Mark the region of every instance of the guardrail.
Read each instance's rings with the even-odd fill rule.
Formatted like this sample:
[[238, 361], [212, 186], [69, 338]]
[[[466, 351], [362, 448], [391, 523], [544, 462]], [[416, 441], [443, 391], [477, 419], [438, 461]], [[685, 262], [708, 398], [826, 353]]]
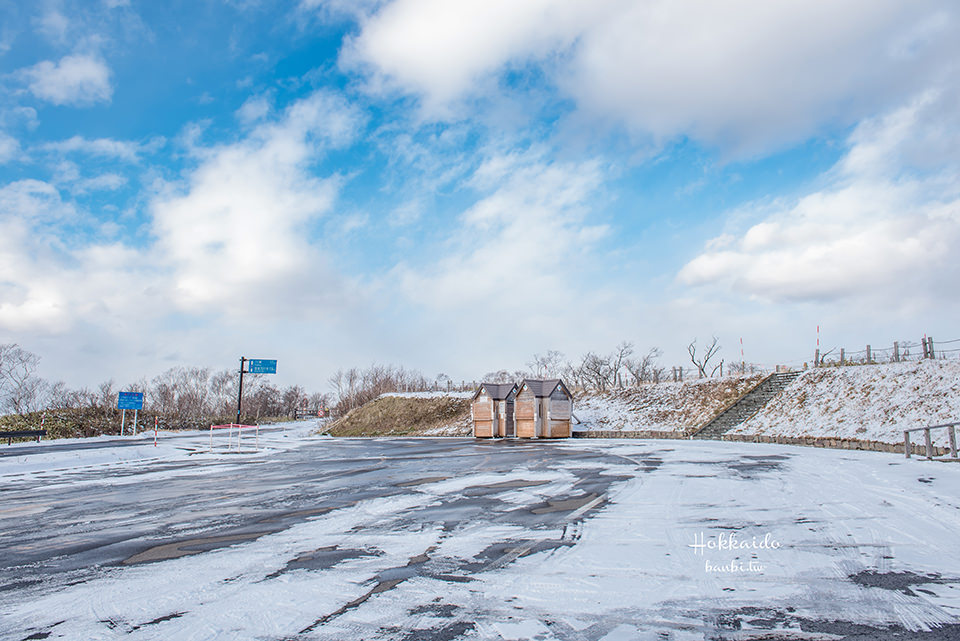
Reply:
[[31, 437], [36, 437], [37, 442], [40, 442], [41, 437], [46, 436], [47, 432], [44, 428], [40, 430], [27, 430], [5, 431], [0, 432], [0, 438], [8, 438], [8, 445], [12, 445], [12, 438]]
[[956, 441], [956, 428], [960, 422], [951, 423], [904, 430], [904, 451], [906, 459], [911, 457], [911, 452], [910, 433], [913, 432], [923, 431], [925, 440], [925, 453], [928, 460], [933, 458], [934, 454], [934, 447], [932, 443], [931, 430], [936, 429], [946, 429], [948, 434], [950, 457], [956, 459], [958, 455]]

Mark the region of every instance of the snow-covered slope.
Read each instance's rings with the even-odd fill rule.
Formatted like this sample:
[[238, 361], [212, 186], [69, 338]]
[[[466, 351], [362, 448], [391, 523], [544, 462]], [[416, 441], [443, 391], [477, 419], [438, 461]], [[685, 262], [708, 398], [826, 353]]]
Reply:
[[600, 393], [586, 393], [575, 400], [574, 414], [582, 423], [574, 426], [574, 430], [687, 432], [702, 425], [762, 380], [762, 376], [740, 377], [730, 377], [701, 379], [675, 383], [671, 382], [645, 385], [639, 387]]
[[[749, 420], [731, 430], [728, 434], [783, 436], [811, 436], [835, 438], [849, 438], [895, 443], [903, 443], [903, 429], [960, 421], [960, 361], [925, 360], [917, 362], [815, 369], [804, 372], [776, 398]], [[947, 441], [945, 430], [933, 430], [934, 444], [945, 445]]]

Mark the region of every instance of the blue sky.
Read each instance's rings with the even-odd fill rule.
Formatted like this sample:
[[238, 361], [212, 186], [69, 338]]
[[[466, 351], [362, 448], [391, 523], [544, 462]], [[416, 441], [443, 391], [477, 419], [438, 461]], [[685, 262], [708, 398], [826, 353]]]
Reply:
[[799, 364], [812, 357], [818, 324], [825, 347], [880, 345], [922, 336], [960, 337], [955, 299], [960, 249], [960, 142], [958, 9], [953, 2], [715, 2], [362, 0], [148, 2], [104, 0], [21, 3], [0, 1], [0, 342], [16, 342], [42, 356], [43, 375], [77, 385], [148, 378], [173, 365], [232, 367], [240, 355], [279, 359], [279, 380], [319, 389], [334, 369], [383, 361], [469, 380], [491, 370], [520, 368], [534, 354], [555, 348], [574, 360], [587, 351], [607, 352], [622, 340], [665, 350], [665, 364], [683, 364], [689, 341], [718, 335], [727, 361], [738, 361], [741, 336], [749, 362]]

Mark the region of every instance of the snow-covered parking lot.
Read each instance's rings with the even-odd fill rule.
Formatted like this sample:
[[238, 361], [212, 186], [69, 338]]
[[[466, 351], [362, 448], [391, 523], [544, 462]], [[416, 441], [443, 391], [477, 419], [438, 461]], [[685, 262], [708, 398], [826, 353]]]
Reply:
[[197, 434], [118, 448], [113, 440], [80, 449], [55, 443], [0, 449], [0, 639], [458, 639], [960, 639], [960, 491], [960, 466], [890, 454], [702, 441], [580, 440], [548, 443], [476, 442], [471, 439], [327, 439], [308, 436], [306, 426], [293, 426], [264, 433], [259, 453], [206, 452], [208, 436]]

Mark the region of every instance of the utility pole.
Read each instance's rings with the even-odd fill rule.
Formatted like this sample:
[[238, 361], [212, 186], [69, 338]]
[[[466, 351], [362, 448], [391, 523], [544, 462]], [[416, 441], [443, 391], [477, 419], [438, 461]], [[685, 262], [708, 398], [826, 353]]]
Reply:
[[241, 420], [242, 396], [242, 390], [244, 370], [244, 366], [247, 359], [245, 357], [241, 357], [240, 362], [240, 373], [238, 391], [238, 395], [237, 412], [236, 423], [240, 424]]

